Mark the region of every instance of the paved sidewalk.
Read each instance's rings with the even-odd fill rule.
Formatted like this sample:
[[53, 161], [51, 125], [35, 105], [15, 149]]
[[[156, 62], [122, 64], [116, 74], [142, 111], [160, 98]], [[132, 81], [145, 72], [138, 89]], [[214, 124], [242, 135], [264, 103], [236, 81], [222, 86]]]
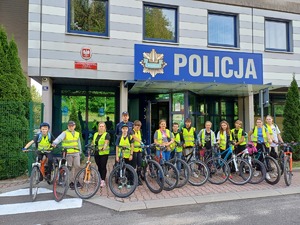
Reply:
[[[123, 211], [138, 210], [152, 208], [168, 207], [173, 206], [186, 205], [202, 203], [225, 201], [252, 198], [256, 198], [300, 193], [300, 170], [295, 170], [291, 186], [287, 187], [282, 176], [279, 182], [275, 185], [270, 185], [265, 182], [258, 184], [235, 185], [228, 181], [221, 185], [215, 185], [208, 182], [202, 186], [198, 187], [188, 184], [181, 188], [177, 188], [171, 191], [163, 191], [158, 194], [150, 192], [145, 183], [143, 186], [138, 186], [134, 193], [129, 197], [124, 199], [115, 197], [110, 191], [108, 186], [101, 188], [95, 196], [87, 201], [99, 205], [118, 211]], [[27, 187], [29, 186], [29, 178], [25, 179], [0, 181], [0, 193]], [[108, 172], [111, 171], [113, 165], [114, 159], [110, 157], [108, 165]], [[69, 190], [68, 195], [75, 197], [77, 197], [74, 191]], [[45, 187], [49, 187], [45, 182]]]

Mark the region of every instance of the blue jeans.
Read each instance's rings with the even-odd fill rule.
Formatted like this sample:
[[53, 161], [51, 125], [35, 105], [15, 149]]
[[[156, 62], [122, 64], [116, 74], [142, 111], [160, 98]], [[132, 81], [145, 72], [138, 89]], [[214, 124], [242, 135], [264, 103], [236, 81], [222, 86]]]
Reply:
[[[177, 161], [177, 164], [176, 162], [178, 172], [180, 173], [181, 169], [181, 162]], [[182, 152], [177, 152], [175, 153], [177, 158], [180, 159], [182, 158]]]
[[[163, 160], [168, 161], [170, 160], [170, 156], [171, 152], [169, 151], [163, 151], [162, 154]], [[157, 150], [156, 152], [156, 156], [159, 157], [160, 157], [160, 150]]]

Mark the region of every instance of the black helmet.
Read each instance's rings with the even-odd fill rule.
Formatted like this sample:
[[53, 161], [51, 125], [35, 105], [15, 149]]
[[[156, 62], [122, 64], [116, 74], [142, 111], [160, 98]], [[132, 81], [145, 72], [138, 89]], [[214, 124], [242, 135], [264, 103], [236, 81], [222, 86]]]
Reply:
[[40, 128], [46, 126], [50, 129], [50, 125], [48, 123], [44, 122], [43, 121], [40, 125]]

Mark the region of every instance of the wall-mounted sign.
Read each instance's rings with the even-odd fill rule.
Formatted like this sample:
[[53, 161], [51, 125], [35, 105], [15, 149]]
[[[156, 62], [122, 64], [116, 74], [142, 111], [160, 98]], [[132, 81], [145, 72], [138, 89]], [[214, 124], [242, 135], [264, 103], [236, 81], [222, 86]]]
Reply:
[[84, 62], [75, 61], [75, 69], [84, 69], [97, 70], [97, 63], [93, 62], [88, 62], [84, 61]]
[[98, 113], [99, 111], [99, 116], [104, 116], [105, 114], [104, 108], [103, 107], [99, 108], [99, 109]]
[[187, 81], [188, 82], [209, 82], [233, 84], [263, 84], [263, 75], [262, 54], [254, 53], [209, 50], [172, 47], [164, 47], [151, 45], [135, 44], [135, 54], [134, 76], [135, 80]]
[[49, 87], [47, 86], [42, 86], [42, 91], [48, 91]]
[[92, 52], [90, 48], [88, 47], [83, 47], [80, 52], [81, 56], [84, 60], [89, 60], [92, 56]]

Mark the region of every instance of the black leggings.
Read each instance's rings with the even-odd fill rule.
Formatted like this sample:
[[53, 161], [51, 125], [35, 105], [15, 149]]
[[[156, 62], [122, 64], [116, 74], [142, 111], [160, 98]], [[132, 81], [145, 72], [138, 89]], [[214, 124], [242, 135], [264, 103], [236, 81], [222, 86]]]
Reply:
[[133, 152], [133, 158], [131, 162], [131, 165], [136, 169], [137, 166], [138, 168], [141, 167], [142, 161], [142, 152]]
[[105, 180], [106, 178], [107, 170], [107, 166], [108, 156], [110, 155], [101, 155], [95, 154], [95, 161], [97, 165], [98, 169], [99, 172], [102, 180]]

